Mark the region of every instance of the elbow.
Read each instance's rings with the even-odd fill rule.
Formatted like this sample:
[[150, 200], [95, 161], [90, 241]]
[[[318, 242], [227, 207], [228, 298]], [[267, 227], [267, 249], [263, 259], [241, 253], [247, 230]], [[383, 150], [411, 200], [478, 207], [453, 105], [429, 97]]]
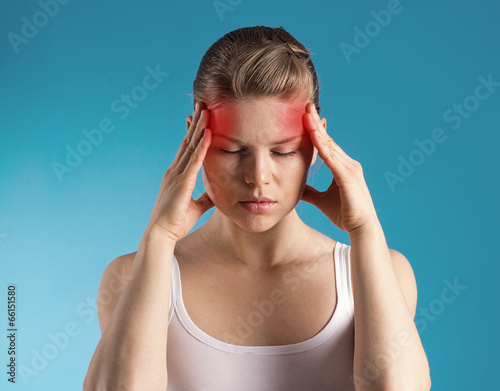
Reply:
[[359, 376], [358, 379], [358, 383], [354, 385], [356, 391], [431, 391], [431, 379], [429, 373], [425, 374], [420, 372], [420, 376], [418, 371], [414, 371], [411, 376], [408, 374], [404, 376], [401, 375], [381, 376], [375, 381], [367, 382], [359, 382]]
[[[398, 385], [394, 385], [395, 383], [383, 385], [378, 385], [373, 388], [370, 388], [370, 390], [377, 391], [430, 391], [431, 387], [431, 380], [427, 379], [425, 380], [423, 379], [417, 384], [410, 385], [406, 384], [402, 386], [398, 382]], [[366, 388], [359, 388], [361, 389], [356, 388], [356, 391], [360, 391], [369, 390]]]
[[386, 388], [381, 388], [385, 391], [431, 391], [431, 380], [430, 376], [423, 376], [411, 384], [406, 384], [402, 385], [399, 381], [397, 386], [390, 386]]
[[420, 378], [421, 382], [418, 387], [417, 390], [422, 391], [429, 391], [431, 388], [432, 382], [431, 384], [430, 368], [427, 360], [426, 358], [423, 365], [422, 374]]
[[[91, 391], [93, 388], [91, 386], [88, 374], [88, 372], [84, 379], [83, 386], [83, 391]], [[95, 387], [94, 388], [95, 390]]]
[[83, 391], [110, 391], [118, 389], [126, 391], [132, 391], [131, 387], [124, 387], [114, 382], [109, 381], [109, 379], [105, 380], [100, 379], [87, 373], [84, 380], [83, 385]]
[[417, 379], [412, 383], [414, 384], [408, 384], [402, 385], [400, 384], [396, 387], [390, 387], [389, 386], [388, 391], [400, 391], [404, 390], [409, 391], [430, 391], [431, 389], [431, 379], [429, 375], [424, 376], [423, 374], [422, 376]]
[[87, 372], [87, 374], [84, 379], [83, 386], [83, 391], [108, 391], [112, 389], [113, 388], [106, 385], [101, 382], [96, 382], [94, 377], [90, 376]]
[[426, 380], [425, 382], [419, 390], [426, 391], [430, 391], [431, 389], [431, 385], [432, 385], [430, 376], [429, 376], [425, 378]]
[[88, 372], [87, 373], [84, 379], [83, 386], [83, 391], [91, 391], [96, 390], [98, 389], [94, 386], [96, 385], [91, 384], [90, 378]]

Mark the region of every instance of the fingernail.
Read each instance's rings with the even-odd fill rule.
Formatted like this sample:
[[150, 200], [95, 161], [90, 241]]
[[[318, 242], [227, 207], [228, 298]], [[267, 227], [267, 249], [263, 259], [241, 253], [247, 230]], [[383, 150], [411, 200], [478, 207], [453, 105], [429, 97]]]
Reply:
[[195, 112], [198, 111], [199, 107], [199, 103], [197, 102], [195, 105]]

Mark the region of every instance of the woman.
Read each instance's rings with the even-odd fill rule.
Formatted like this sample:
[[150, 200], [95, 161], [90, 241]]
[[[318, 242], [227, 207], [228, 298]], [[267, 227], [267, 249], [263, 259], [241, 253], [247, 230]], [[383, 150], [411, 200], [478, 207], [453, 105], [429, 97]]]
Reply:
[[[117, 258], [104, 271], [99, 289], [98, 310], [102, 335], [88, 369], [84, 390], [166, 390], [184, 390], [430, 390], [429, 364], [413, 321], [417, 297], [414, 275], [404, 255], [388, 248], [359, 163], [345, 154], [326, 132], [326, 120], [319, 117], [319, 89], [315, 70], [306, 48], [285, 30], [258, 26], [231, 31], [212, 45], [202, 59], [193, 88], [195, 111], [187, 119], [187, 133], [170, 168], [166, 171], [150, 219], [137, 251]], [[294, 208], [301, 199], [316, 206], [337, 226], [349, 233], [351, 245], [337, 242], [302, 223]], [[308, 170], [319, 154], [334, 176], [331, 186], [323, 193], [306, 184]], [[191, 197], [201, 168], [206, 192], [196, 200]], [[188, 235], [201, 215], [215, 205], [214, 213], [203, 226]]]

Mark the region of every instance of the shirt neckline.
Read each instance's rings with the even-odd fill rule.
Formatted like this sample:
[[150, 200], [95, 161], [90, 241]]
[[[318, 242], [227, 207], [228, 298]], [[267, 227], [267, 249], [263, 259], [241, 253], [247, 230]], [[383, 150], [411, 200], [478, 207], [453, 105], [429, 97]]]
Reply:
[[336, 291], [337, 302], [334, 312], [325, 327], [312, 337], [306, 340], [297, 343], [282, 345], [249, 346], [237, 345], [221, 341], [209, 335], [199, 328], [191, 319], [185, 307], [182, 295], [182, 287], [178, 262], [175, 256], [173, 258], [175, 291], [174, 302], [175, 311], [184, 329], [201, 342], [216, 349], [235, 354], [258, 355], [276, 355], [297, 353], [307, 351], [315, 348], [325, 342], [340, 324], [343, 319], [347, 314], [345, 300], [347, 300], [347, 288], [345, 280], [345, 259], [340, 259], [346, 253], [340, 250], [346, 245], [337, 241], [335, 245], [334, 256]]

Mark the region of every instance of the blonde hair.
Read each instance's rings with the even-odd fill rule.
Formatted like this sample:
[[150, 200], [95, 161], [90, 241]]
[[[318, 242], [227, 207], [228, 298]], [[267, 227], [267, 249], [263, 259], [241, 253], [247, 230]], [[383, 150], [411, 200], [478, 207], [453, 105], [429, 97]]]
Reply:
[[319, 96], [319, 87], [316, 72], [307, 48], [282, 27], [274, 28], [262, 26], [240, 28], [226, 34], [214, 43], [206, 52], [201, 60], [193, 86], [193, 105], [200, 101], [215, 107], [221, 104], [229, 104], [234, 101], [254, 99], [264, 97], [276, 97], [284, 100], [298, 98], [305, 98], [307, 103], [314, 103], [319, 114], [320, 113]]

